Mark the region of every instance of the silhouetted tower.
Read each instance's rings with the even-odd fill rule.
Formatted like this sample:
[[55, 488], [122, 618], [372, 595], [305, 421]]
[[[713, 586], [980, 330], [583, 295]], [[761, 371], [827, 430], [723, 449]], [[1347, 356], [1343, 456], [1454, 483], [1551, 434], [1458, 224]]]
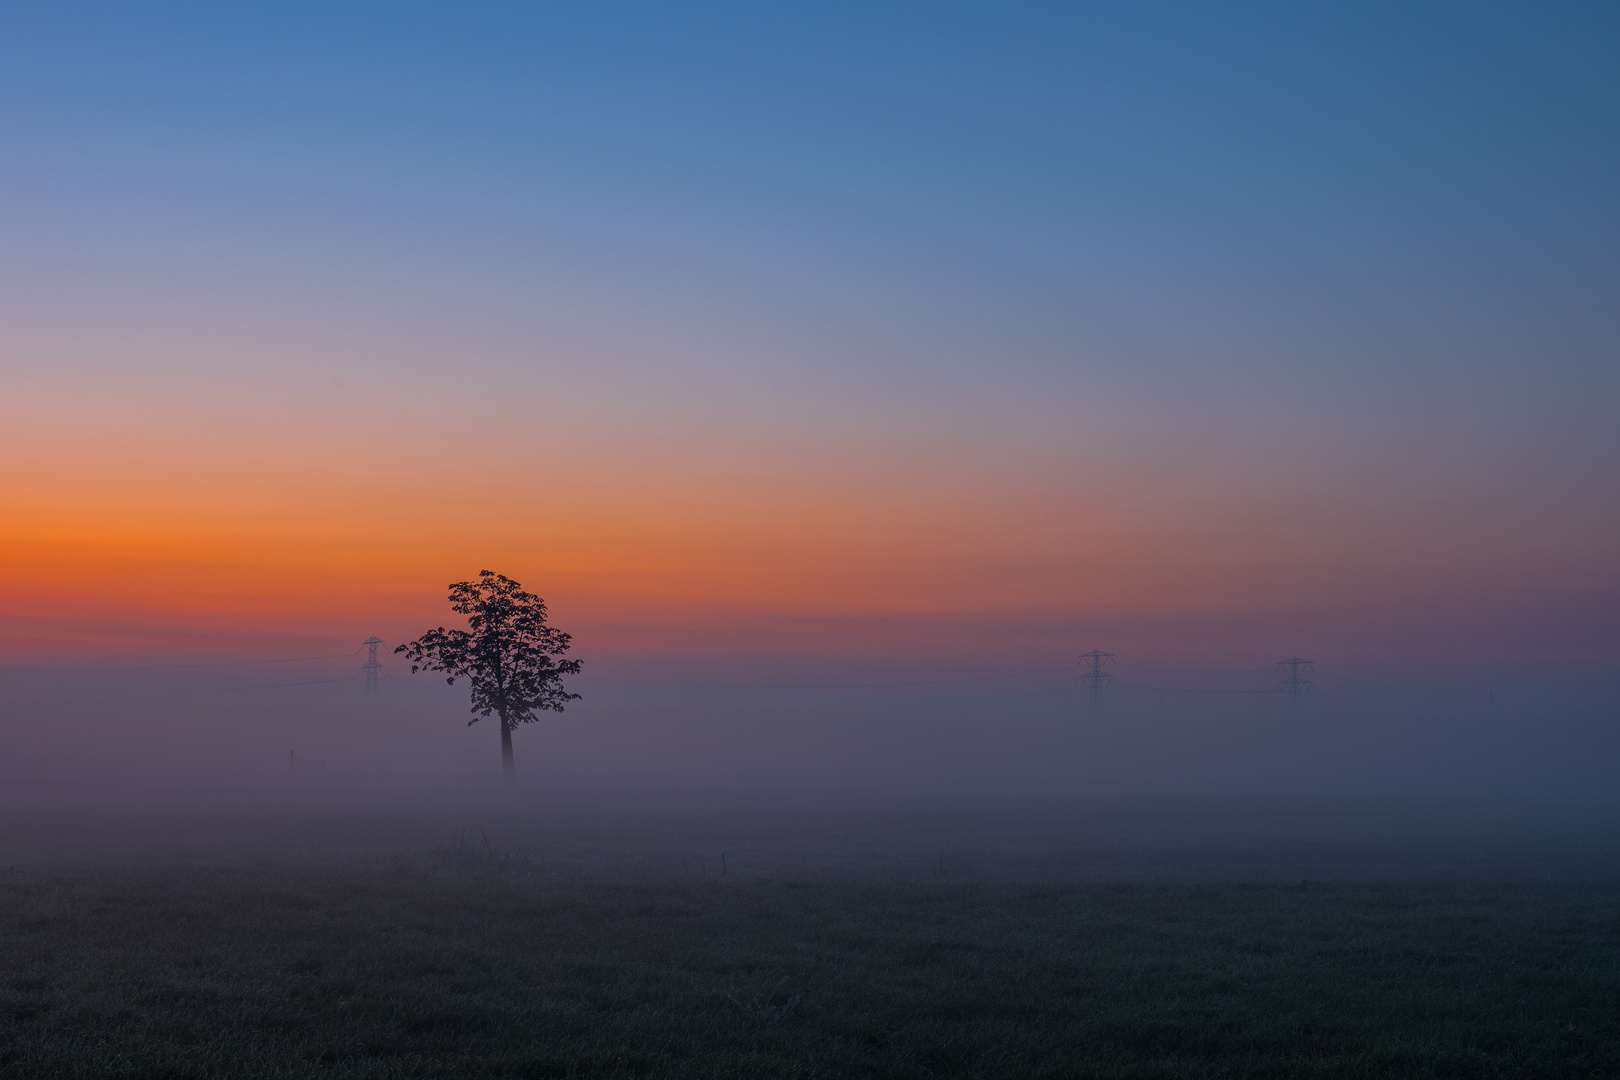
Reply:
[[365, 675], [366, 689], [374, 693], [378, 691], [379, 683], [379, 677], [382, 667], [378, 659], [377, 648], [384, 641], [374, 635], [362, 643], [368, 648], [368, 658], [362, 669]]
[[1286, 668], [1289, 674], [1273, 687], [1278, 692], [1286, 692], [1296, 702], [1302, 693], [1317, 691], [1314, 682], [1301, 676], [1302, 671], [1309, 671], [1313, 665], [1312, 661], [1294, 656], [1277, 663], [1276, 669], [1280, 671]]
[[1103, 670], [1104, 665], [1112, 662], [1114, 654], [1095, 649], [1080, 656], [1079, 660], [1084, 667], [1089, 661], [1089, 668], [1083, 671], [1078, 682], [1089, 687], [1091, 699], [1094, 706], [1100, 704], [1103, 688], [1117, 682], [1116, 675]]

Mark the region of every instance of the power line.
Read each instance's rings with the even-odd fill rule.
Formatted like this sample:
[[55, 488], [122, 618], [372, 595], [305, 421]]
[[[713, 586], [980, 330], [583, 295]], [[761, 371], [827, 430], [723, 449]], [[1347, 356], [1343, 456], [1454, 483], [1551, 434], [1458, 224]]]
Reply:
[[581, 676], [582, 679], [594, 678], [606, 683], [627, 683], [649, 685], [688, 686], [721, 689], [805, 690], [814, 689], [858, 689], [938, 685], [992, 681], [1001, 679], [1020, 678], [1071, 670], [1073, 665], [1062, 666], [1028, 671], [922, 680], [851, 683], [730, 683], [708, 681], [601, 676]]
[[[1111, 691], [1116, 694], [1225, 696], [1238, 695], [1272, 695], [1272, 690], [1242, 689], [1174, 688], [1136, 687], [1116, 684]], [[1081, 688], [1077, 685], [1055, 687], [979, 696], [957, 699], [964, 702], [992, 701], [1035, 696], [1071, 693]]]
[[[1316, 680], [1329, 679], [1339, 684], [1336, 694], [1391, 694], [1407, 696], [1452, 696], [1444, 691], [1407, 689], [1315, 669], [1315, 662], [1295, 655], [1275, 663], [1273, 670], [1283, 676], [1268, 688], [1243, 689], [1230, 686], [1160, 686], [1151, 677], [1142, 685], [1121, 684], [1122, 673], [1180, 672], [1238, 676], [1258, 674], [1264, 669], [1251, 668], [1120, 662], [1113, 653], [1095, 648], [1077, 658], [1082, 670], [1071, 686], [1029, 689], [965, 696], [957, 700], [972, 702], [1060, 694], [1068, 690], [1085, 689], [1094, 707], [1100, 706], [1104, 692], [1134, 694], [1219, 695], [1285, 694], [1296, 704], [1303, 695], [1325, 692]], [[193, 669], [216, 669], [292, 663], [353, 656], [365, 649], [365, 659], [353, 676], [215, 688], [224, 692], [326, 685], [362, 680], [370, 693], [379, 692], [381, 678], [389, 674], [378, 651], [384, 640], [373, 635], [348, 652], [246, 659], [196, 661], [183, 663], [80, 666], [0, 667], [0, 676], [35, 671], [163, 671]], [[635, 684], [746, 692], [831, 691], [947, 686], [1024, 679], [1073, 669], [1073, 665], [924, 679], [848, 682], [723, 682], [706, 680], [597, 676], [588, 680], [608, 684]]]
[[1190, 672], [1224, 674], [1269, 674], [1271, 669], [1222, 667], [1202, 667], [1125, 663], [1116, 663], [1115, 666], [1122, 670], [1131, 671], [1153, 671]]
[[354, 674], [340, 678], [289, 682], [233, 687], [222, 687], [210, 692], [231, 692], [272, 688], [330, 684], [339, 683], [349, 683], [355, 680]]
[[342, 653], [323, 654], [262, 659], [156, 664], [92, 665], [0, 665], [0, 672], [107, 671], [160, 671], [186, 669], [253, 666], [355, 656], [359, 651], [359, 647]]

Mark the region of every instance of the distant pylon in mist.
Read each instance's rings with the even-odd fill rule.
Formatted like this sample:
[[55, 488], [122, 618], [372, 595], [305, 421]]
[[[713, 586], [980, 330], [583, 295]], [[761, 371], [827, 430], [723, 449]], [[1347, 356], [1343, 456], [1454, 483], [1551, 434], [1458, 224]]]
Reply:
[[1312, 661], [1295, 656], [1278, 662], [1275, 668], [1280, 671], [1286, 668], [1289, 674], [1275, 685], [1274, 690], [1289, 694], [1290, 698], [1297, 701], [1302, 693], [1317, 691], [1315, 683], [1301, 675], [1302, 671], [1309, 671], [1313, 665]]
[[373, 635], [361, 643], [368, 647], [368, 659], [362, 667], [365, 677], [366, 688], [368, 692], [377, 693], [379, 686], [379, 677], [382, 667], [378, 658], [377, 649], [383, 640]]
[[1100, 705], [1103, 689], [1107, 686], [1117, 682], [1116, 675], [1103, 670], [1104, 665], [1112, 661], [1114, 654], [1095, 649], [1080, 656], [1079, 660], [1083, 665], [1089, 662], [1089, 668], [1083, 671], [1078, 682], [1089, 687], [1091, 700], [1094, 706]]
[[289, 751], [289, 769], [292, 774], [309, 773], [325, 773], [325, 763], [323, 758], [300, 757], [295, 751]]

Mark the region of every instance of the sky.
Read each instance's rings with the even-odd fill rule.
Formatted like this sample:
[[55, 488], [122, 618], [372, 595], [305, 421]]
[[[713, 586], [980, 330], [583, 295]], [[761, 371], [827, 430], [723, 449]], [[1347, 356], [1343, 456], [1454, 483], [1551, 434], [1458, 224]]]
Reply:
[[0, 11], [0, 460], [0, 663], [19, 669], [320, 657], [375, 633], [394, 643], [449, 620], [444, 586], [492, 568], [539, 592], [598, 678], [897, 679], [1050, 669], [1100, 646], [1133, 663], [1266, 671], [1289, 654], [1388, 687], [1577, 686], [1612, 700], [1620, 673], [1620, 362], [1620, 69], [1611, 58], [1620, 12], [1601, 4], [137, 5], [58, 4]]

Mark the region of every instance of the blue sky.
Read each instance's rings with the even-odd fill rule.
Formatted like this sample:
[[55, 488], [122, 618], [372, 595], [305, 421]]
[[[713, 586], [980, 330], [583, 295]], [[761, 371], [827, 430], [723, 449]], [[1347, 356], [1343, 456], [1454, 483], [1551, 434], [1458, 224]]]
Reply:
[[[282, 776], [287, 745], [373, 769], [379, 730], [421, 775], [494, 764], [489, 729], [465, 730], [459, 697], [396, 672], [387, 709], [358, 724], [342, 652], [373, 633], [395, 643], [446, 620], [444, 584], [493, 568], [542, 594], [586, 661], [585, 700], [530, 742], [552, 779], [895, 784], [1234, 790], [1600, 793], [1611, 774], [1620, 612], [1620, 8], [1612, 4], [212, 5], [54, 3], [0, 8], [0, 653], [13, 716], [7, 782], [79, 790], [135, 775]], [[1066, 664], [1094, 647], [1120, 654], [1124, 712], [1083, 716]], [[1266, 692], [1283, 655], [1311, 656], [1330, 692], [1308, 718]], [[34, 723], [42, 701], [88, 739]], [[63, 688], [61, 665], [107, 669]], [[897, 684], [813, 695], [807, 684]], [[295, 690], [261, 689], [267, 663]], [[1172, 673], [1187, 697], [1154, 703]]]
[[[1409, 578], [1470, 566], [1475, 593], [1490, 596], [1518, 557], [1540, 598], [1609, 591], [1619, 440], [1613, 420], [1620, 325], [1620, 69], [1611, 56], [1620, 14], [1605, 5], [407, 5], [61, 5], [0, 14], [0, 228], [4, 366], [37, 423], [92, 447], [109, 418], [195, 459], [242, 460], [294, 491], [308, 463], [278, 464], [280, 430], [334, 460], [364, 452], [376, 471], [411, 456], [434, 405], [476, 384], [511, 413], [468, 436], [492, 455], [507, 446], [483, 429], [540, 423], [583, 446], [572, 463], [619, 476], [673, 466], [669, 484], [725, 489], [727, 469], [756, 458], [808, 491], [836, 488], [865, 467], [889, 477], [891, 501], [916, 488], [948, 492], [963, 461], [983, 468], [973, 483], [1021, 493], [963, 509], [1016, 535], [1040, 533], [1054, 504], [1118, 519], [1144, 498], [1170, 504], [1178, 536], [1208, 526], [1264, 563], [1267, 538], [1308, 520], [1299, 542], [1359, 536]], [[51, 483], [94, 485], [64, 451]], [[341, 408], [359, 386], [382, 406]]]

